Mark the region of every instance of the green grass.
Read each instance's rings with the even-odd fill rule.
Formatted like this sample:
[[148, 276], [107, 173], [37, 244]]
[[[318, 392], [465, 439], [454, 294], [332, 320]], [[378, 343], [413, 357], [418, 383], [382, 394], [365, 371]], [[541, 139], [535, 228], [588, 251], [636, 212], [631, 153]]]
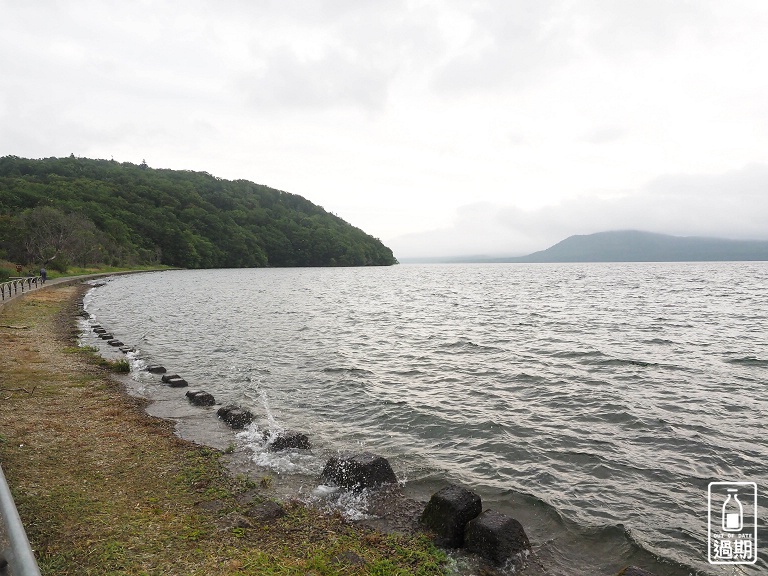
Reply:
[[0, 329], [4, 344], [0, 380], [33, 392], [12, 394], [0, 404], [0, 458], [43, 575], [159, 575], [163, 574], [244, 576], [249, 575], [301, 575], [444, 574], [446, 557], [423, 536], [388, 536], [348, 524], [338, 515], [328, 516], [295, 502], [284, 502], [285, 516], [262, 522], [247, 517], [249, 506], [274, 499], [276, 478], [231, 475], [223, 465], [221, 452], [182, 441], [173, 434], [174, 424], [146, 416], [142, 400], [127, 396], [107, 373], [95, 350], [76, 347], [72, 327], [75, 309], [72, 299], [85, 288], [73, 286], [33, 292], [11, 306], [0, 308], [0, 325], [30, 325], [30, 330]]
[[123, 267], [109, 266], [69, 267], [65, 272], [61, 272], [53, 270], [48, 270], [48, 278], [51, 279], [61, 277], [109, 273], [114, 273], [132, 271], [150, 271], [175, 269], [173, 266], [159, 265], [152, 265], [130, 266]]
[[[101, 367], [117, 373], [130, 373], [130, 364], [127, 360], [123, 359], [110, 360], [102, 357], [99, 353], [99, 348], [91, 346], [67, 346], [62, 348], [62, 351], [67, 354], [78, 354], [84, 357], [90, 362]], [[76, 335], [81, 332], [75, 331]]]

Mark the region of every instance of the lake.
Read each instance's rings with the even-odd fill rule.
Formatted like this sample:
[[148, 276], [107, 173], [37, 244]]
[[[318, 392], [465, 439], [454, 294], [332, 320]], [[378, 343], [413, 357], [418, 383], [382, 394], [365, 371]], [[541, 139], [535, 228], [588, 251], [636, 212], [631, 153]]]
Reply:
[[[552, 575], [612, 574], [627, 564], [641, 565], [661, 576], [700, 574], [758, 574], [768, 572], [768, 562], [762, 549], [756, 566], [711, 566], [707, 561], [707, 493], [709, 482], [755, 482], [764, 493], [768, 485], [768, 263], [501, 264], [402, 265], [380, 268], [253, 269], [171, 271], [114, 277], [86, 296], [86, 309], [118, 338], [138, 349], [131, 357], [136, 391], [156, 401], [155, 413], [179, 417], [179, 434], [219, 446], [234, 441], [253, 463], [283, 476], [300, 478], [300, 490], [310, 499], [319, 495], [316, 478], [329, 455], [340, 449], [370, 450], [388, 457], [407, 494], [423, 499], [450, 480], [479, 492], [484, 504], [520, 519], [542, 564]], [[140, 370], [148, 363], [161, 363], [222, 403], [239, 403], [256, 413], [255, 429], [236, 436], [215, 418], [215, 410], [188, 406], [181, 391], [158, 385], [158, 378]], [[264, 450], [260, 430], [283, 427], [307, 432], [314, 446], [311, 452], [275, 455]], [[365, 514], [364, 502], [345, 503], [348, 515]], [[761, 542], [766, 546], [765, 518], [758, 518]], [[759, 494], [758, 511], [768, 511], [764, 494]]]

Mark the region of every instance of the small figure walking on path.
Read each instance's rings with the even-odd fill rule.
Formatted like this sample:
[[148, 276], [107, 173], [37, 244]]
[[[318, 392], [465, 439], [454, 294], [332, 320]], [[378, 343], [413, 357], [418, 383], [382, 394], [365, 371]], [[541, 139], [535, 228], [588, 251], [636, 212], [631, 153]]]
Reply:
[[47, 272], [45, 268], [44, 267], [40, 269], [41, 283], [44, 284], [45, 284], [47, 276]]

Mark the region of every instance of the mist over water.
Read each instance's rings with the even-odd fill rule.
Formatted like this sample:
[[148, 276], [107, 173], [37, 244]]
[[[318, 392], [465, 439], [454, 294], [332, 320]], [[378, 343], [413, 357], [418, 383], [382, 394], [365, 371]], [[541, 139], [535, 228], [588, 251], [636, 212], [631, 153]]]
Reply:
[[[262, 429], [293, 428], [310, 434], [314, 454], [286, 463], [285, 472], [319, 473], [327, 454], [341, 448], [368, 449], [388, 457], [408, 490], [425, 497], [450, 479], [479, 491], [486, 506], [504, 511], [521, 520], [539, 557], [551, 574], [611, 574], [627, 564], [639, 564], [662, 576], [694, 574], [759, 574], [768, 571], [763, 550], [756, 566], [717, 567], [707, 564], [707, 485], [716, 481], [752, 481], [758, 483], [759, 514], [768, 509], [763, 494], [768, 486], [768, 263], [634, 263], [630, 264], [476, 265], [406, 265], [384, 268], [289, 269], [177, 271], [116, 277], [87, 296], [87, 309], [118, 338], [137, 347], [145, 360], [163, 364], [223, 403], [239, 403], [253, 410]], [[768, 546], [763, 517], [757, 546]]]

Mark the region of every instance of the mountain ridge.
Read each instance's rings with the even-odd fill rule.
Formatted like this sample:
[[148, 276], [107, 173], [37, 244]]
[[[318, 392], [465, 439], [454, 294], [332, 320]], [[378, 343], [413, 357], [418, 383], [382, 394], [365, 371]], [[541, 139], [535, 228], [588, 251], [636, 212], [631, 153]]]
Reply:
[[571, 236], [544, 250], [508, 260], [519, 262], [677, 262], [688, 261], [745, 261], [768, 260], [768, 241], [734, 240], [709, 237], [687, 236], [678, 236], [634, 230], [619, 230], [602, 232], [586, 235], [577, 235]]
[[[613, 230], [596, 233], [570, 236], [545, 249], [524, 256], [508, 257], [452, 257], [440, 259], [445, 263], [560, 263], [593, 262], [675, 262], [698, 261], [768, 261], [768, 241], [756, 240], [741, 240], [696, 236], [680, 236], [635, 230]], [[403, 262], [413, 262], [417, 259], [403, 259]], [[438, 259], [428, 259], [434, 263]]]

